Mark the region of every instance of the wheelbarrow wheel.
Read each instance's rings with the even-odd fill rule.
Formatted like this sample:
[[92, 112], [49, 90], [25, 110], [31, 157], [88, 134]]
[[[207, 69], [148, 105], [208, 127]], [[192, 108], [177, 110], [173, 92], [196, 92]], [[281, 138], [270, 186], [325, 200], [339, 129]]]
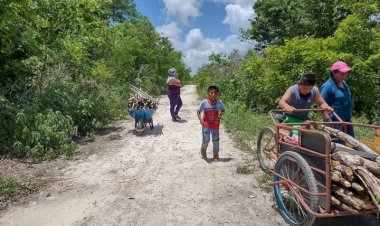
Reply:
[[[310, 167], [304, 158], [300, 154], [291, 151], [287, 151], [280, 156], [275, 166], [274, 187], [274, 192], [277, 203], [278, 204], [280, 213], [286, 222], [291, 225], [304, 226], [311, 226], [314, 222], [316, 217], [306, 210], [300, 200], [303, 200], [307, 206], [309, 206], [312, 211], [316, 212], [318, 205], [318, 196], [314, 194], [318, 192], [316, 181], [313, 173]], [[298, 194], [301, 199], [297, 198], [295, 194]], [[295, 183], [293, 185], [289, 182]]]
[[257, 153], [260, 166], [260, 167], [263, 171], [268, 173], [269, 169], [273, 170], [277, 159], [276, 144], [276, 138], [274, 129], [270, 127], [265, 127], [260, 131], [257, 142]]
[[136, 123], [136, 125], [135, 129], [137, 133], [142, 133], [144, 129], [144, 120], [142, 119], [138, 119]]
[[153, 122], [153, 118], [152, 117], [149, 121], [150, 129], [153, 130], [154, 128]]

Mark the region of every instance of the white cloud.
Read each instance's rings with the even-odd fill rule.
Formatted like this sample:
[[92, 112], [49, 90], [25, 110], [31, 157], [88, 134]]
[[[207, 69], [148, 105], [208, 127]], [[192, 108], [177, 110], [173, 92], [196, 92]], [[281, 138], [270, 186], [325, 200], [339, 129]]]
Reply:
[[249, 48], [253, 47], [247, 43], [244, 43], [239, 40], [239, 36], [234, 34], [235, 35], [228, 36], [225, 40], [205, 38], [202, 32], [199, 28], [195, 28], [188, 33], [184, 42], [181, 42], [177, 40], [172, 40], [174, 44], [175, 49], [183, 52], [183, 59], [186, 65], [188, 65], [191, 69], [193, 74], [196, 73], [197, 69], [204, 64], [208, 63], [208, 57], [213, 53], [229, 53], [236, 48], [243, 55]]
[[193, 50], [191, 49], [200, 50], [207, 48], [208, 46], [207, 41], [203, 36], [203, 34], [199, 28], [195, 28], [195, 29], [190, 30], [186, 37], [185, 44], [185, 48], [188, 50]]
[[159, 33], [164, 35], [163, 36], [171, 38], [173, 40], [179, 39], [179, 36], [182, 30], [179, 28], [177, 23], [173, 22], [171, 22], [171, 23], [160, 26], [158, 26], [154, 29]]
[[187, 25], [191, 24], [190, 23], [191, 19], [195, 18], [201, 15], [200, 10], [202, 0], [163, 0], [165, 7], [164, 11], [169, 18], [174, 20], [179, 23]]
[[252, 8], [245, 8], [240, 5], [234, 4], [228, 4], [225, 8], [227, 14], [223, 22], [225, 24], [229, 24], [230, 28], [233, 33], [237, 33], [238, 32], [240, 28], [246, 29], [250, 27], [250, 23], [249, 19], [253, 18], [253, 12]]
[[[167, 17], [168, 24], [162, 26], [156, 27], [156, 31], [163, 34], [171, 40], [175, 49], [183, 53], [183, 60], [186, 65], [192, 69], [192, 75], [196, 73], [197, 69], [208, 62], [208, 57], [213, 53], [224, 53], [229, 54], [232, 50], [237, 49], [241, 54], [245, 54], [248, 49], [253, 47], [252, 46], [239, 40], [238, 30], [240, 28], [247, 29], [250, 25], [249, 19], [254, 17], [252, 6], [256, 0], [170, 0], [163, 0], [165, 7], [165, 13]], [[223, 23], [229, 25], [230, 29], [233, 34], [223, 40], [206, 38], [203, 34], [200, 28], [195, 28], [189, 31], [184, 41], [180, 41], [181, 25], [191, 25], [191, 20], [201, 15], [200, 14], [200, 7], [204, 1], [207, 1], [225, 5], [226, 14]]]

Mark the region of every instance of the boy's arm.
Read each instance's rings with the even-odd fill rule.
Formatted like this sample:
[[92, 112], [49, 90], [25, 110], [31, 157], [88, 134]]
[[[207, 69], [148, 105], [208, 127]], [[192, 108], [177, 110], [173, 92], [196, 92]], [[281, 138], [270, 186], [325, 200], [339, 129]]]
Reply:
[[329, 117], [329, 113], [333, 112], [333, 108], [330, 107], [327, 103], [322, 97], [320, 93], [318, 92], [316, 96], [316, 102], [320, 107], [320, 108], [324, 110], [323, 112], [323, 116], [326, 121], [331, 121], [331, 119]]
[[291, 106], [287, 103], [290, 99], [292, 95], [291, 91], [289, 90], [291, 89], [287, 89], [287, 90], [282, 97], [279, 102], [279, 107], [285, 111], [287, 113], [291, 113], [296, 109], [292, 106]]
[[220, 112], [218, 116], [220, 118], [224, 115], [225, 111], [225, 107], [221, 100], [219, 100], [221, 106], [220, 107]]
[[219, 116], [220, 119], [224, 114], [225, 112], [225, 110], [221, 110], [218, 116]]
[[201, 125], [203, 125], [203, 121], [201, 117], [201, 111], [199, 110], [197, 110], [197, 115]]

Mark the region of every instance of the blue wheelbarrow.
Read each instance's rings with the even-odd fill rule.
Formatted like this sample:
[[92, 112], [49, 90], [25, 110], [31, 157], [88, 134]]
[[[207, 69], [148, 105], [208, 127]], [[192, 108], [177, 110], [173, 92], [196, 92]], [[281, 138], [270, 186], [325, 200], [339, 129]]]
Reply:
[[138, 110], [128, 110], [129, 113], [131, 117], [135, 119], [135, 131], [142, 133], [147, 125], [149, 126], [152, 131], [154, 129], [153, 120], [153, 115], [155, 111], [155, 109], [140, 109]]

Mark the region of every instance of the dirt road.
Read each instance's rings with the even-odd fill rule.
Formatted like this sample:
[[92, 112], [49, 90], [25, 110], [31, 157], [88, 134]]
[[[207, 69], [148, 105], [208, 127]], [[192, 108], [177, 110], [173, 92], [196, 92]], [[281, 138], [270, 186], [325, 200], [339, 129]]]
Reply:
[[[58, 160], [48, 164], [44, 172], [48, 175], [55, 174], [55, 181], [27, 201], [10, 206], [7, 210], [0, 213], [0, 225], [27, 225], [31, 226], [56, 225], [222, 225], [286, 225], [282, 218], [272, 207], [274, 203], [271, 194], [264, 193], [253, 175], [243, 175], [236, 172], [237, 167], [253, 160], [251, 156], [235, 148], [228, 134], [222, 128], [221, 133], [221, 162], [210, 162], [201, 159], [199, 153], [201, 141], [201, 128], [196, 116], [196, 111], [199, 102], [195, 90], [195, 86], [186, 86], [182, 90], [183, 107], [179, 115], [184, 119], [178, 123], [172, 122], [169, 113], [168, 97], [162, 96], [159, 107], [153, 117], [155, 126], [154, 130], [145, 132], [142, 137], [131, 133], [133, 122], [130, 118], [111, 127], [107, 133], [86, 144], [80, 145], [78, 154], [74, 160]], [[207, 154], [211, 156], [211, 146]]]

